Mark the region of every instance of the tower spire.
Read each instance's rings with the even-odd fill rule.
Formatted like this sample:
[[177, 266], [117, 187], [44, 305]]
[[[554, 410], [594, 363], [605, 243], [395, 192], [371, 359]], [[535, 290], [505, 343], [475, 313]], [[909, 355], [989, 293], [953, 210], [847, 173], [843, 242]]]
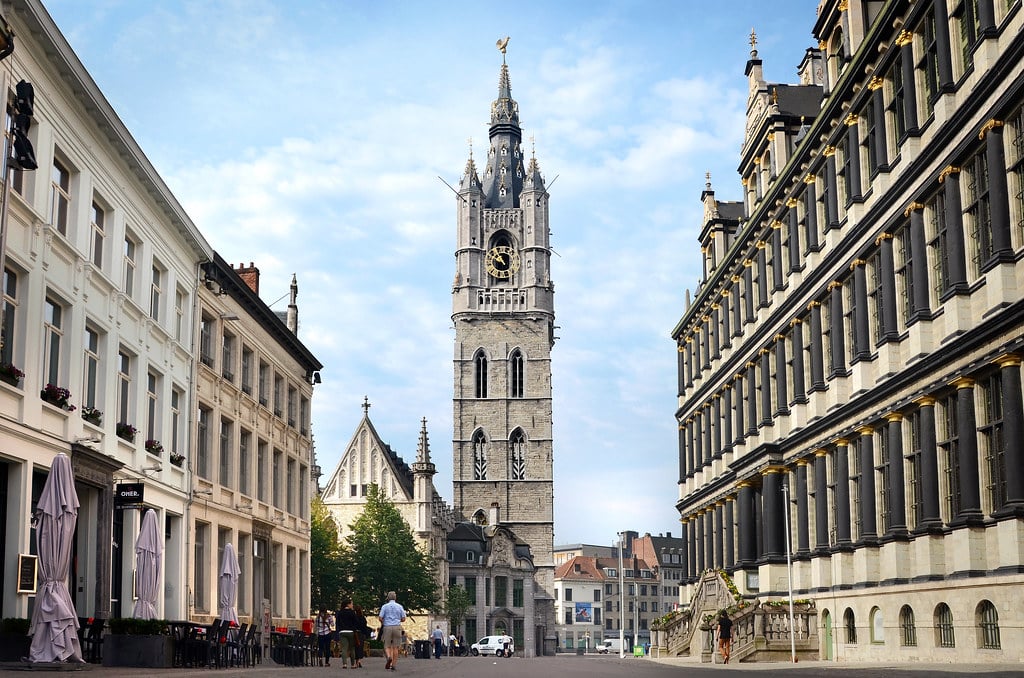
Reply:
[[519, 208], [519, 196], [522, 189], [524, 174], [521, 149], [522, 131], [520, 125], [518, 103], [512, 98], [509, 72], [505, 56], [509, 37], [498, 40], [497, 45], [502, 54], [502, 62], [499, 75], [498, 96], [491, 104], [491, 122], [489, 130], [490, 146], [482, 184], [487, 208]]

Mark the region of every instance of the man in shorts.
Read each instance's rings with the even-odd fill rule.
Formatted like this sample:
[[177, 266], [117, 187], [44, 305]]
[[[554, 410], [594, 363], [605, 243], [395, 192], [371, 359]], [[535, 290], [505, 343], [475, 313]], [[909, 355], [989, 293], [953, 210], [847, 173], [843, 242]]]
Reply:
[[387, 658], [385, 669], [394, 671], [402, 641], [402, 630], [401, 625], [406, 619], [406, 614], [404, 608], [396, 602], [397, 594], [392, 590], [388, 595], [388, 600], [380, 609], [379, 618], [381, 625], [381, 637]]

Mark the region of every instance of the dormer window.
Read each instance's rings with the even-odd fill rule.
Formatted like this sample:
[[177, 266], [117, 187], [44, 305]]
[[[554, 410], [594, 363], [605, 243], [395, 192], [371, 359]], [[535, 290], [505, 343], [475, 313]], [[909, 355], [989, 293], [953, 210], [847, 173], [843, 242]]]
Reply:
[[454, 554], [452, 551], [448, 551], [447, 554], [447, 560], [452, 561], [454, 558]]
[[475, 553], [469, 550], [466, 554], [466, 561], [469, 562], [475, 562]]

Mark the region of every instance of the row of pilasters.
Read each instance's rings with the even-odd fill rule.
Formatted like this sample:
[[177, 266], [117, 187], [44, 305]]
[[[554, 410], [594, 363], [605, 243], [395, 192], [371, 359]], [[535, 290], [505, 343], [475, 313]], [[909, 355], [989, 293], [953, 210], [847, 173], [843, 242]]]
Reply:
[[[936, 399], [927, 395], [915, 401], [916, 409], [909, 413], [892, 412], [875, 425], [859, 427], [849, 438], [839, 438], [788, 465], [767, 466], [755, 477], [738, 481], [732, 493], [682, 519], [682, 535], [689, 547], [683, 552], [685, 579], [695, 581], [705, 569], [743, 569], [785, 560], [788, 548], [796, 558], [847, 550], [862, 544], [876, 544], [883, 540], [907, 540], [911, 536], [963, 525], [978, 525], [985, 517], [982, 505], [981, 471], [977, 436], [960, 435], [956, 448], [955, 469], [958, 492], [955, 513], [942, 519], [939, 447], [937, 443]], [[990, 512], [995, 517], [1024, 514], [1024, 396], [1021, 389], [1021, 358], [1006, 354], [997, 360], [1002, 408], [1004, 501]], [[950, 384], [955, 392], [945, 401], [950, 402], [958, 431], [977, 431], [975, 380], [963, 376]], [[790, 544], [787, 545], [784, 483], [790, 494]], [[907, 516], [907, 487], [914, 485], [914, 516]], [[910, 484], [904, 460], [913, 458], [915, 478]], [[911, 412], [915, 417], [913, 436], [906, 430]], [[904, 440], [914, 440], [916, 450], [904, 450]]]

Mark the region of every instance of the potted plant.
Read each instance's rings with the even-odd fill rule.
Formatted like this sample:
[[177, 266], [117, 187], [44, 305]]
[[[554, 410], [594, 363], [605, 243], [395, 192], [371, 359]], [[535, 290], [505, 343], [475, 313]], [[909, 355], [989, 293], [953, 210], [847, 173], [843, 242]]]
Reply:
[[134, 442], [137, 431], [137, 429], [130, 424], [123, 422], [116, 423], [115, 431], [117, 436], [129, 442]]
[[146, 451], [150, 454], [157, 456], [162, 456], [163, 450], [163, 445], [159, 441], [152, 439], [147, 439], [144, 444]]
[[42, 400], [67, 411], [73, 411], [77, 408], [69, 403], [71, 395], [69, 390], [51, 383], [47, 383], [43, 390], [39, 393]]
[[111, 618], [109, 622], [110, 632], [104, 639], [103, 666], [128, 666], [148, 668], [170, 668], [173, 664], [173, 641], [167, 620], [150, 620], [131, 618]]
[[0, 623], [0, 661], [20, 661], [29, 654], [31, 638], [28, 634], [31, 621], [27, 618], [4, 618]]
[[20, 381], [24, 374], [19, 368], [10, 363], [0, 362], [0, 380], [14, 386], [18, 386]]
[[185, 458], [184, 455], [178, 453], [172, 452], [169, 457], [171, 464], [178, 467], [182, 466]]
[[89, 423], [97, 426], [101, 426], [103, 413], [96, 408], [87, 406], [82, 408], [81, 413], [82, 419]]

